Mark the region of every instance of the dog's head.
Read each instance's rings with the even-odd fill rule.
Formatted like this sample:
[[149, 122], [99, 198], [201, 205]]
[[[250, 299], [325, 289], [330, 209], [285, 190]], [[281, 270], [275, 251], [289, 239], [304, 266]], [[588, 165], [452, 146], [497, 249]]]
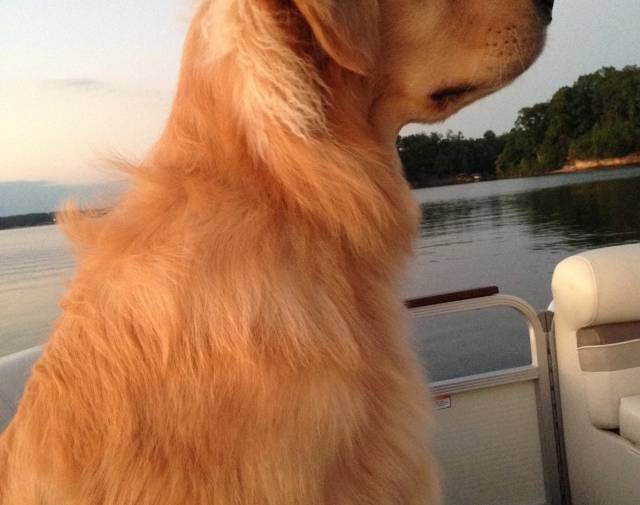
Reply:
[[259, 129], [262, 122], [275, 122], [297, 135], [306, 136], [323, 128], [342, 113], [355, 122], [363, 120], [373, 127], [381, 137], [393, 139], [400, 127], [409, 122], [432, 122], [442, 120], [466, 105], [506, 85], [531, 65], [543, 48], [546, 28], [551, 18], [552, 0], [202, 0], [193, 32], [199, 40], [197, 61], [226, 62], [225, 73], [234, 73], [235, 88], [232, 99], [236, 105], [235, 114]]
[[546, 27], [551, 19], [552, 0], [381, 0], [380, 5], [381, 42], [373, 68], [376, 73], [381, 102], [376, 104], [378, 121], [388, 121], [397, 127], [411, 121], [428, 122], [443, 120], [466, 105], [506, 85], [528, 68], [541, 52], [545, 38]]

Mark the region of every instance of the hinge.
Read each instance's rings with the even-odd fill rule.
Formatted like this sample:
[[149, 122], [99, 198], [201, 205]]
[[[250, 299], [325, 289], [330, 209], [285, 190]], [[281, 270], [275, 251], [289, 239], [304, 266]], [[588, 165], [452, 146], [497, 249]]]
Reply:
[[563, 505], [571, 505], [572, 501], [569, 482], [567, 461], [562, 419], [562, 415], [560, 391], [557, 362], [554, 329], [554, 313], [550, 311], [539, 312], [538, 317], [542, 326], [547, 342], [547, 361], [549, 372], [549, 383], [553, 414], [553, 421], [555, 434], [557, 458], [559, 467], [558, 470], [559, 474]]
[[551, 333], [553, 325], [554, 313], [550, 311], [544, 311], [539, 313], [538, 314], [538, 318], [540, 322], [545, 333]]

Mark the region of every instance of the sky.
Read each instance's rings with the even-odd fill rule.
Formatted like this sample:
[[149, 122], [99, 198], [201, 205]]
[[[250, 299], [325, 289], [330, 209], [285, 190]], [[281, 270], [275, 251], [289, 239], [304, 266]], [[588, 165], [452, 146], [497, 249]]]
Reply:
[[[103, 160], [115, 154], [139, 160], [159, 134], [168, 114], [177, 79], [181, 48], [192, 8], [191, 0], [0, 0], [0, 181], [49, 181], [57, 183], [92, 183], [109, 179], [109, 173]], [[557, 0], [545, 53], [527, 73], [507, 89], [477, 103], [439, 125], [410, 125], [403, 132], [461, 130], [466, 136], [478, 136], [488, 129], [501, 133], [510, 129], [519, 109], [550, 98], [559, 87], [572, 84], [580, 75], [592, 72], [605, 65], [619, 67], [630, 64], [640, 64], [640, 0]]]

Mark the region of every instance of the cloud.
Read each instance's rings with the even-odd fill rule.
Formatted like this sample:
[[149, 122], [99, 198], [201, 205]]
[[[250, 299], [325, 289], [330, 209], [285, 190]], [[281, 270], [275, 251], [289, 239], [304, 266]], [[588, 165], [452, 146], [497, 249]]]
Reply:
[[44, 86], [48, 88], [61, 89], [82, 92], [113, 90], [112, 86], [108, 82], [99, 80], [80, 78], [69, 78], [65, 79], [49, 79], [41, 81]]

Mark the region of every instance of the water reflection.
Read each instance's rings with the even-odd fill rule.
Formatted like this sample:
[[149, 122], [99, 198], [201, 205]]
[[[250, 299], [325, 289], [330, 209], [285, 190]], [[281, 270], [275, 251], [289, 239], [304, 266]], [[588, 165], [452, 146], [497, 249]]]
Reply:
[[613, 244], [640, 241], [640, 177], [631, 179], [602, 182], [594, 182], [578, 186], [569, 186], [531, 192], [520, 195], [512, 202], [522, 210], [522, 217], [526, 219], [533, 235], [540, 239], [532, 246], [536, 249], [551, 247], [566, 249], [590, 249]]
[[50, 333], [55, 319], [59, 315], [58, 301], [64, 291], [65, 283], [71, 276], [74, 263], [67, 244], [57, 226], [43, 226], [31, 228], [4, 230], [0, 231], [0, 357], [21, 350], [43, 343]]
[[618, 243], [640, 240], [640, 168], [637, 177], [614, 180], [596, 181], [575, 185], [565, 185], [510, 194], [484, 196], [476, 198], [455, 199], [423, 204], [420, 248], [429, 249], [438, 237], [492, 229], [497, 239], [503, 239], [500, 233], [504, 227], [520, 228], [524, 224], [528, 225], [527, 234], [537, 239], [533, 244], [533, 249], [551, 247], [565, 250], [586, 249]]

